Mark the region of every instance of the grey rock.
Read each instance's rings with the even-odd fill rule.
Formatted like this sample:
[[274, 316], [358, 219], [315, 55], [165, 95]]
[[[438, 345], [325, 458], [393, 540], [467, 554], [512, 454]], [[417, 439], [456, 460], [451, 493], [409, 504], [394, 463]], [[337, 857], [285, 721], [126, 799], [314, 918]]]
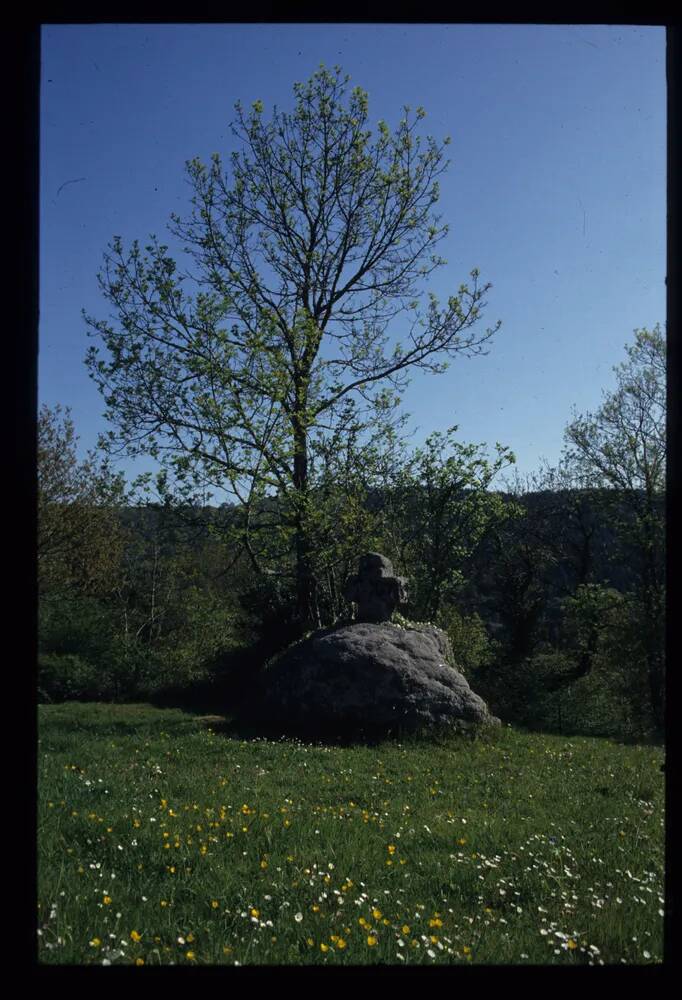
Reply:
[[262, 707], [266, 717], [291, 726], [328, 731], [358, 731], [387, 734], [399, 731], [407, 732], [441, 726], [462, 731], [499, 723], [489, 712], [485, 702], [472, 691], [464, 676], [454, 668], [449, 640], [441, 630], [429, 625], [405, 628], [386, 623], [352, 623], [339, 628], [320, 630], [290, 648], [269, 664], [264, 673]]

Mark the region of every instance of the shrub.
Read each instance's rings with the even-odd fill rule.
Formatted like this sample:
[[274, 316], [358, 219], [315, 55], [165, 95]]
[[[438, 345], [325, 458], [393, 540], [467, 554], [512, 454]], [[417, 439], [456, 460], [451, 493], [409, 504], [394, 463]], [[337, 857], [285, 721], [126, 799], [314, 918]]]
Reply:
[[447, 634], [451, 643], [455, 662], [458, 668], [465, 676], [470, 677], [478, 670], [489, 666], [494, 660], [498, 650], [499, 643], [489, 637], [485, 624], [478, 614], [464, 615], [454, 607], [449, 607], [438, 616], [438, 624]]
[[73, 654], [48, 653], [39, 655], [38, 664], [38, 693], [40, 701], [59, 702], [71, 700], [92, 701], [110, 700], [114, 696], [115, 690], [112, 680], [108, 675], [80, 656]]

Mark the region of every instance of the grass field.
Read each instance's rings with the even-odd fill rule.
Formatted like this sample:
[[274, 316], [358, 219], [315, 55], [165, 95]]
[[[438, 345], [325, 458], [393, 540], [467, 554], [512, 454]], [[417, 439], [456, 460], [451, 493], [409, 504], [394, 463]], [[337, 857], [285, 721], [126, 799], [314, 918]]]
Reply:
[[373, 746], [318, 746], [291, 740], [242, 739], [221, 722], [149, 705], [69, 704], [39, 707], [38, 902], [39, 961], [58, 964], [200, 965], [205, 964], [581, 964], [656, 963], [662, 960], [664, 843], [662, 748], [622, 745], [606, 740], [526, 734], [505, 728], [489, 739], [390, 743]]

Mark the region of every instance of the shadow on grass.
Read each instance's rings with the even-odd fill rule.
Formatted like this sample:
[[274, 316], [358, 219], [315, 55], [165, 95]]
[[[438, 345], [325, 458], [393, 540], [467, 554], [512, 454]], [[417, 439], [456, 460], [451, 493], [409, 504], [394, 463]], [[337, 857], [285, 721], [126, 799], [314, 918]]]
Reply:
[[194, 713], [195, 720], [215, 734], [231, 739], [247, 741], [289, 742], [293, 741], [310, 745], [332, 746], [342, 748], [354, 746], [374, 747], [389, 743], [429, 745], [466, 746], [475, 741], [496, 741], [501, 733], [499, 729], [481, 729], [469, 732], [456, 732], [445, 727], [417, 730], [400, 728], [371, 730], [360, 726], [339, 726], [335, 728], [318, 726], [289, 725], [276, 721], [237, 712], [224, 715]]

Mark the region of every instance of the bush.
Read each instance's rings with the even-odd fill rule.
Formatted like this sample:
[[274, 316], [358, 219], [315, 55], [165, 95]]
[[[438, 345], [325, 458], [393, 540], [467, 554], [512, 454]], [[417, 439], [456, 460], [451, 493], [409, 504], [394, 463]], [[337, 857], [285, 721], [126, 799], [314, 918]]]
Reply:
[[629, 740], [645, 738], [652, 734], [652, 717], [641, 667], [636, 663], [615, 662], [604, 653], [596, 655], [589, 674], [572, 680], [576, 660], [569, 652], [546, 648], [516, 665], [508, 663], [494, 664], [476, 671], [472, 679], [472, 686], [488, 703], [492, 712], [508, 722], [536, 731], [606, 737]]
[[110, 677], [92, 664], [75, 654], [51, 654], [39, 654], [38, 665], [38, 693], [40, 701], [59, 702], [71, 700], [90, 701], [105, 701], [113, 698], [115, 691], [114, 685]]
[[465, 676], [470, 677], [477, 671], [490, 665], [494, 660], [498, 649], [499, 643], [489, 637], [485, 624], [478, 614], [463, 615], [455, 607], [449, 607], [438, 616], [438, 624], [448, 635], [453, 649], [454, 661], [459, 669]]
[[295, 600], [291, 584], [276, 577], [264, 576], [258, 578], [247, 588], [239, 594], [239, 601], [242, 611], [242, 634], [246, 643], [254, 642], [266, 652], [265, 659], [285, 648], [291, 643], [302, 636], [303, 628], [295, 616]]

